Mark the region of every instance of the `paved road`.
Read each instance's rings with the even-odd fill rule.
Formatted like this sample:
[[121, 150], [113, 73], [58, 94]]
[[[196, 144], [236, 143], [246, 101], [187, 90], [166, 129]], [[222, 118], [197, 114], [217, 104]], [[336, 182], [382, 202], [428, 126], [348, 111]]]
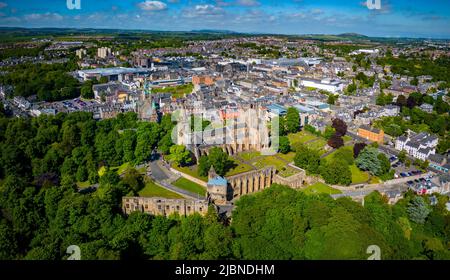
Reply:
[[158, 162], [157, 161], [154, 161], [150, 162], [150, 167], [152, 172], [152, 176], [158, 181], [163, 181], [169, 179], [169, 178], [166, 174], [161, 168], [158, 164]]
[[158, 161], [156, 160], [151, 162], [150, 161], [150, 166], [152, 173], [151, 178], [163, 187], [169, 190], [182, 195], [188, 198], [195, 199], [205, 199], [205, 197], [188, 191], [177, 187], [168, 182], [170, 178], [167, 174], [171, 172], [168, 170], [163, 170], [162, 164]]
[[401, 186], [396, 185], [392, 186], [388, 186], [380, 188], [374, 189], [376, 188], [370, 189], [364, 189], [356, 191], [351, 191], [340, 194], [336, 194], [332, 195], [331, 196], [335, 199], [342, 197], [356, 197], [365, 196], [375, 191], [383, 192], [387, 191], [398, 190], [402, 192], [406, 192], [408, 188], [407, 186]]

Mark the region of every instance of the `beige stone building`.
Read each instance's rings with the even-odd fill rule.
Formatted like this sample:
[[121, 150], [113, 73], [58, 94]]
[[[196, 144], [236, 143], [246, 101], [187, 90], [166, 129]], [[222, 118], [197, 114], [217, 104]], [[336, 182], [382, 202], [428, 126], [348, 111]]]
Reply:
[[197, 213], [204, 215], [208, 212], [209, 202], [206, 200], [198, 200], [176, 199], [169, 199], [157, 197], [122, 197], [122, 209], [125, 214], [129, 214], [136, 211], [145, 213], [156, 216], [159, 215], [165, 216], [169, 216], [173, 214], [178, 214], [181, 216], [188, 216]]

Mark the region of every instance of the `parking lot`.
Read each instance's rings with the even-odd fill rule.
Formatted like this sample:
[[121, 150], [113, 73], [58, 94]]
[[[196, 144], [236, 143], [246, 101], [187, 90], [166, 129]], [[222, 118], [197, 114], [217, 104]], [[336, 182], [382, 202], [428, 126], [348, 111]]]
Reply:
[[417, 169], [416, 167], [412, 165], [409, 167], [407, 167], [402, 163], [398, 160], [397, 156], [389, 154], [386, 154], [386, 155], [391, 163], [391, 167], [395, 170], [395, 178], [404, 178], [422, 174], [422, 171]]

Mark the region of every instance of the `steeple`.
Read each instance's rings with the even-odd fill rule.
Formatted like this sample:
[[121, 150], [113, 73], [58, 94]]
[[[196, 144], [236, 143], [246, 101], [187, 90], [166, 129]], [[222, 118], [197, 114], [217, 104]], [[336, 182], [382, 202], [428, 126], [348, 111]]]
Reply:
[[217, 174], [215, 170], [213, 165], [211, 165], [211, 167], [208, 173], [208, 178], [209, 180], [213, 179], [217, 177]]

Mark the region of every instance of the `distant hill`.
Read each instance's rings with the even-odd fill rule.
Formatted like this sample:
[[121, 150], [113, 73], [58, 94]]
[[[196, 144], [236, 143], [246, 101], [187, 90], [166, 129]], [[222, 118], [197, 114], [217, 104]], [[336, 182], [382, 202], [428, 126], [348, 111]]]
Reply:
[[190, 32], [199, 33], [207, 33], [212, 34], [210, 33], [227, 34], [239, 34], [241, 33], [229, 30], [221, 30], [207, 29], [204, 29], [200, 30], [193, 30]]

